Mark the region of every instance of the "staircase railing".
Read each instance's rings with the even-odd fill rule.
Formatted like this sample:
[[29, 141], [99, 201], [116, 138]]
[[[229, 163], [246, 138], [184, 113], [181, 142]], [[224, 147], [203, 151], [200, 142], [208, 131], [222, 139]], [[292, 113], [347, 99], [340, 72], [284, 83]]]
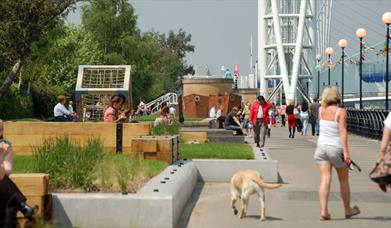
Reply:
[[169, 105], [177, 105], [178, 103], [178, 95], [175, 93], [170, 92], [146, 104], [146, 109], [150, 109], [151, 110], [151, 114], [155, 114], [160, 108], [163, 103], [167, 103]]

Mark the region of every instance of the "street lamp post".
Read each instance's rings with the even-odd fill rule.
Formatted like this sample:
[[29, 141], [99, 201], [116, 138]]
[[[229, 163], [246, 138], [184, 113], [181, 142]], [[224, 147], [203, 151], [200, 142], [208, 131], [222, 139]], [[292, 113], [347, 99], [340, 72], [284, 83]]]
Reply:
[[318, 65], [317, 80], [317, 98], [319, 101], [320, 93], [320, 62], [322, 58], [322, 56], [318, 54], [316, 57], [316, 58]]
[[342, 64], [342, 82], [341, 86], [342, 100], [342, 107], [344, 104], [344, 59], [345, 55], [344, 51], [348, 44], [347, 40], [343, 39], [342, 39], [340, 40], [339, 40], [338, 44], [339, 46], [342, 50], [342, 54], [341, 58]]
[[326, 49], [326, 53], [328, 56], [328, 86], [330, 86], [330, 80], [331, 76], [330, 78], [331, 70], [331, 56], [334, 52], [333, 48], [329, 47]]
[[388, 112], [389, 106], [388, 98], [389, 88], [389, 46], [390, 32], [391, 16], [391, 12], [387, 12], [385, 13], [384, 13], [382, 18], [384, 23], [387, 25], [386, 40], [386, 69], [385, 82], [386, 86], [385, 101], [385, 108]]
[[359, 82], [360, 88], [360, 98], [359, 102], [360, 106], [360, 110], [363, 109], [362, 98], [362, 67], [363, 61], [362, 57], [363, 45], [363, 39], [366, 35], [366, 30], [364, 28], [360, 28], [356, 30], [356, 35], [360, 40], [360, 52], [359, 69], [359, 76], [360, 84]]

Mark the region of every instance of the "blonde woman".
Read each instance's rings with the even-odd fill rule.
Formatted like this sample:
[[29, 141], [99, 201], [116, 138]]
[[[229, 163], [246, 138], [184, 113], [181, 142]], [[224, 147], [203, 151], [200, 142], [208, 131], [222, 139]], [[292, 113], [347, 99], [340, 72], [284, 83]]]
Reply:
[[330, 220], [331, 218], [328, 209], [328, 201], [332, 176], [332, 168], [334, 167], [337, 172], [340, 185], [340, 190], [345, 212], [345, 218], [349, 218], [360, 213], [360, 209], [356, 206], [352, 208], [350, 204], [349, 170], [347, 165], [351, 163], [350, 154], [347, 141], [347, 110], [339, 107], [341, 100], [340, 93], [336, 87], [327, 87], [322, 94], [322, 103], [319, 109], [319, 117], [320, 133], [317, 144], [317, 148], [314, 155], [314, 158], [319, 165], [321, 175], [321, 179], [319, 191], [319, 195], [321, 207], [320, 220]]

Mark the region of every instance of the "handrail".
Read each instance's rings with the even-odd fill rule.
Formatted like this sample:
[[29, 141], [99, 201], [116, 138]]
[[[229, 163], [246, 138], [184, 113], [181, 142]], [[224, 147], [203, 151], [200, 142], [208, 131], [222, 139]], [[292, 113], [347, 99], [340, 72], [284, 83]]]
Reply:
[[365, 110], [349, 109], [348, 107], [347, 112], [348, 110], [347, 123], [349, 132], [369, 138], [381, 140], [383, 132], [384, 123], [383, 123], [386, 118], [389, 112], [385, 110]]
[[150, 109], [151, 110], [151, 114], [155, 114], [160, 108], [163, 103], [167, 103], [169, 105], [177, 105], [178, 103], [178, 96], [176, 93], [170, 92], [150, 102], [145, 105], [146, 109]]

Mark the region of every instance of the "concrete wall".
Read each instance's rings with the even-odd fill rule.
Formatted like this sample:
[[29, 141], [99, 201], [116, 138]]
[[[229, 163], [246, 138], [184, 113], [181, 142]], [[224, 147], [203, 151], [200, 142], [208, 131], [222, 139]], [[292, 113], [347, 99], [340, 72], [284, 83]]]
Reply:
[[89, 228], [92, 227], [100, 227], [104, 228], [109, 227], [172, 227], [173, 222], [172, 219], [172, 195], [161, 195], [132, 194], [126, 195], [106, 193], [92, 193], [90, 194], [53, 194], [53, 214], [56, 225], [66, 228], [71, 227]]

